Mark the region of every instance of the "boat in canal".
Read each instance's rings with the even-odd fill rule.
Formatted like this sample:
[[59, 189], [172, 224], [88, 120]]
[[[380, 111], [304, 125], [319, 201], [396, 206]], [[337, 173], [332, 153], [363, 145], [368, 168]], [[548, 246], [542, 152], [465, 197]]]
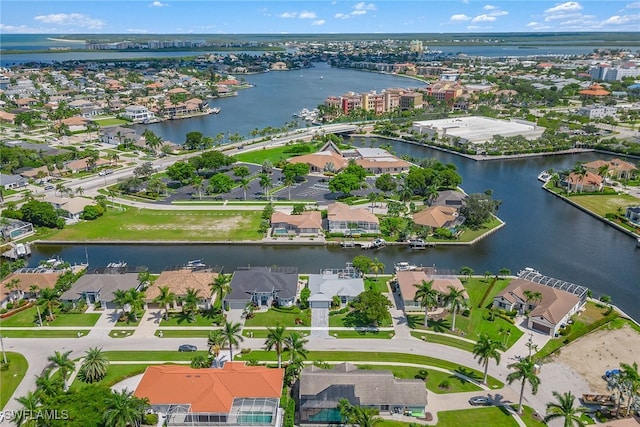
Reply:
[[396, 272], [401, 271], [412, 271], [417, 269], [418, 267], [417, 266], [406, 261], [402, 261], [394, 263], [394, 269]]

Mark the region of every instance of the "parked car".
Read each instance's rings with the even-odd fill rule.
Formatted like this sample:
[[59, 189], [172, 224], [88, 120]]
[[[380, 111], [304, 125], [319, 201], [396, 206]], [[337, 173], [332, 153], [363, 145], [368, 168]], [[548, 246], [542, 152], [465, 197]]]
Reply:
[[51, 190], [55, 188], [54, 186], [49, 184], [50, 185], [46, 185], [44, 188], [44, 190]]
[[484, 396], [476, 396], [469, 399], [469, 403], [473, 406], [487, 406], [491, 405], [491, 401], [488, 397]]
[[182, 344], [184, 345], [180, 345], [178, 351], [183, 352], [193, 352], [197, 351], [197, 346], [188, 344]]

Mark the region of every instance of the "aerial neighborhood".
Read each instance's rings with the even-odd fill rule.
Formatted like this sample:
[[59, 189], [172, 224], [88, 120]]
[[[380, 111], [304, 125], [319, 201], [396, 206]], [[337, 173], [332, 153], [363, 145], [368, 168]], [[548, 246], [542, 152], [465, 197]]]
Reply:
[[[112, 35], [68, 42], [92, 53], [194, 51], [187, 57], [134, 56], [118, 59], [18, 63], [0, 68], [0, 416], [0, 424], [44, 426], [238, 426], [279, 427], [339, 425], [396, 427], [422, 425], [449, 426], [640, 425], [639, 325], [637, 321], [637, 257], [640, 246], [640, 70], [637, 51], [599, 47], [587, 54], [478, 57], [445, 53], [414, 37], [341, 40], [336, 36], [315, 40], [283, 36], [281, 41], [213, 41], [198, 37], [158, 36], [117, 38]], [[395, 84], [364, 91], [338, 84], [344, 93], [317, 92], [318, 104], [287, 113], [284, 124], [257, 119], [283, 107], [257, 77], [288, 76], [296, 106], [308, 101], [298, 87], [317, 87], [333, 78], [331, 72], [383, 77]], [[550, 224], [564, 220], [572, 250], [560, 253], [560, 232]], [[623, 258], [623, 273], [594, 262], [593, 258]], [[228, 112], [247, 98], [245, 118], [227, 117]], [[550, 265], [510, 265], [535, 255]], [[526, 247], [537, 233], [547, 240], [536, 252]], [[563, 270], [582, 272], [576, 281]], [[516, 174], [534, 166], [535, 175]]]

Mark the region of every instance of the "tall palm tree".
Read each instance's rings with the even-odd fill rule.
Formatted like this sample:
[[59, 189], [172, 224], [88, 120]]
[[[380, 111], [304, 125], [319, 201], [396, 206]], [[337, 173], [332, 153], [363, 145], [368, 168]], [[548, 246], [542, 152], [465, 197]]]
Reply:
[[484, 374], [483, 383], [486, 384], [487, 382], [489, 360], [494, 359], [498, 365], [501, 357], [500, 352], [502, 346], [500, 342], [492, 340], [487, 333], [482, 333], [473, 348], [474, 359], [477, 357], [480, 364], [484, 366]]
[[547, 403], [546, 408], [546, 415], [543, 421], [548, 422], [557, 419], [563, 419], [563, 427], [583, 427], [586, 425], [581, 420], [581, 414], [587, 410], [583, 407], [574, 407], [575, 398], [571, 392], [568, 392], [561, 394], [555, 391], [551, 394], [556, 398], [556, 402]]
[[213, 354], [214, 358], [217, 359], [219, 355], [221, 349], [226, 345], [227, 341], [226, 336], [223, 330], [217, 329], [209, 332], [208, 341], [207, 343], [209, 348], [209, 353]]
[[75, 362], [68, 357], [72, 351], [70, 350], [63, 353], [58, 351], [54, 351], [54, 355], [48, 357], [48, 361], [55, 367], [57, 367], [63, 380], [63, 386], [66, 391], [67, 387], [68, 387], [67, 382], [68, 378], [75, 368]]
[[231, 275], [227, 275], [220, 273], [214, 280], [210, 285], [212, 292], [216, 294], [216, 301], [219, 301], [219, 307], [222, 308], [223, 304], [224, 297], [231, 292], [230, 281], [231, 283]]
[[309, 341], [297, 332], [292, 332], [285, 340], [285, 349], [289, 354], [289, 363], [302, 360], [307, 358], [307, 350], [305, 349], [305, 345]]
[[37, 419], [33, 415], [37, 414], [41, 407], [41, 400], [39, 394], [33, 391], [30, 391], [24, 396], [15, 399], [22, 405], [22, 410], [17, 411], [13, 421], [17, 426], [34, 427], [38, 427], [40, 424]]
[[58, 292], [53, 288], [46, 288], [41, 290], [37, 303], [40, 305], [44, 305], [47, 307], [49, 319], [54, 320], [53, 312], [53, 308], [59, 305], [59, 299]]
[[144, 292], [136, 290], [135, 288], [131, 288], [126, 291], [126, 301], [130, 308], [130, 311], [133, 315], [134, 321], [137, 321], [137, 312], [143, 308], [145, 303], [144, 302], [144, 296], [145, 296]]
[[202, 177], [198, 175], [197, 175], [192, 178], [192, 179], [191, 183], [199, 197], [200, 201], [202, 198], [202, 191], [204, 188], [204, 181]]
[[239, 180], [239, 184], [240, 186], [243, 190], [244, 199], [246, 202], [247, 198], [247, 189], [249, 188], [250, 180], [251, 179], [245, 178], [244, 177]]
[[46, 396], [47, 397], [54, 396], [61, 392], [63, 388], [63, 382], [57, 377], [52, 377], [50, 369], [46, 369], [36, 380], [37, 392], [40, 397]]
[[183, 313], [187, 314], [190, 322], [195, 321], [195, 313], [197, 310], [197, 305], [200, 300], [199, 289], [187, 288], [187, 292], [182, 298], [182, 309]]
[[385, 265], [376, 258], [372, 261], [370, 268], [376, 275], [377, 278], [379, 272], [380, 272], [384, 273], [384, 269]]
[[452, 315], [452, 325], [451, 330], [455, 332], [455, 326], [456, 314], [459, 310], [468, 306], [468, 302], [465, 296], [465, 289], [457, 289], [452, 286], [448, 286], [448, 293], [444, 297], [444, 304], [451, 307]]
[[239, 343], [243, 341], [244, 339], [241, 334], [242, 325], [239, 323], [232, 323], [226, 320], [223, 326], [223, 333], [229, 346], [230, 352], [230, 360], [233, 361], [233, 347], [239, 348]]
[[116, 427], [139, 426], [147, 408], [149, 407], [148, 400], [135, 397], [132, 392], [125, 389], [120, 392], [113, 392], [106, 400], [107, 407], [103, 415], [103, 422], [106, 427]]
[[428, 281], [422, 280], [421, 284], [414, 285], [417, 289], [414, 299], [415, 302], [419, 302], [420, 306], [424, 307], [425, 311], [424, 324], [426, 329], [428, 326], [428, 313], [429, 307], [433, 307], [437, 304], [439, 295], [440, 295], [438, 291], [432, 288], [434, 281], [432, 280]]
[[275, 350], [277, 357], [277, 367], [280, 368], [282, 367], [282, 355], [283, 349], [285, 342], [285, 336], [286, 328], [279, 324], [274, 328], [267, 328], [267, 337], [265, 343], [265, 349], [268, 351]]
[[460, 270], [460, 274], [467, 276], [467, 282], [469, 281], [471, 277], [474, 273], [474, 271], [471, 267], [465, 266], [463, 266]]
[[107, 357], [104, 353], [101, 348], [93, 347], [87, 350], [82, 364], [80, 369], [79, 376], [83, 382], [90, 383], [96, 382], [101, 380], [106, 376], [109, 365], [109, 361]]
[[[638, 363], [633, 361], [633, 364], [621, 363], [620, 366], [620, 375], [623, 385], [623, 391], [627, 396], [626, 400], [627, 406], [625, 417], [629, 415], [634, 397], [634, 395], [637, 399], [640, 388], [640, 374], [638, 371]], [[618, 404], [618, 414], [620, 408]]]
[[507, 366], [508, 368], [516, 370], [507, 375], [507, 381], [510, 385], [516, 380], [521, 380], [521, 388], [519, 400], [518, 413], [522, 414], [522, 404], [524, 393], [524, 389], [527, 382], [531, 385], [532, 394], [536, 395], [540, 381], [536, 373], [535, 366], [535, 362], [529, 358], [522, 358], [522, 359]]
[[170, 290], [168, 286], [161, 286], [158, 288], [160, 292], [153, 301], [153, 302], [161, 305], [164, 309], [164, 314], [165, 320], [168, 320], [169, 314], [169, 306], [176, 302], [177, 296]]
[[269, 197], [268, 196], [269, 190], [272, 186], [271, 176], [266, 173], [261, 173], [259, 176], [259, 184], [262, 189], [263, 189], [265, 198]]

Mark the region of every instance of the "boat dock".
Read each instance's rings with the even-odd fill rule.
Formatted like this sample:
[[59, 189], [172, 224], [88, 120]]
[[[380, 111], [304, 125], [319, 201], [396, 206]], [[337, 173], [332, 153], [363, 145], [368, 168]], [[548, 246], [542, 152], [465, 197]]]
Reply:
[[15, 261], [22, 258], [25, 258], [31, 255], [31, 248], [29, 244], [17, 243], [10, 243], [11, 248], [7, 252], [2, 253], [2, 257]]

